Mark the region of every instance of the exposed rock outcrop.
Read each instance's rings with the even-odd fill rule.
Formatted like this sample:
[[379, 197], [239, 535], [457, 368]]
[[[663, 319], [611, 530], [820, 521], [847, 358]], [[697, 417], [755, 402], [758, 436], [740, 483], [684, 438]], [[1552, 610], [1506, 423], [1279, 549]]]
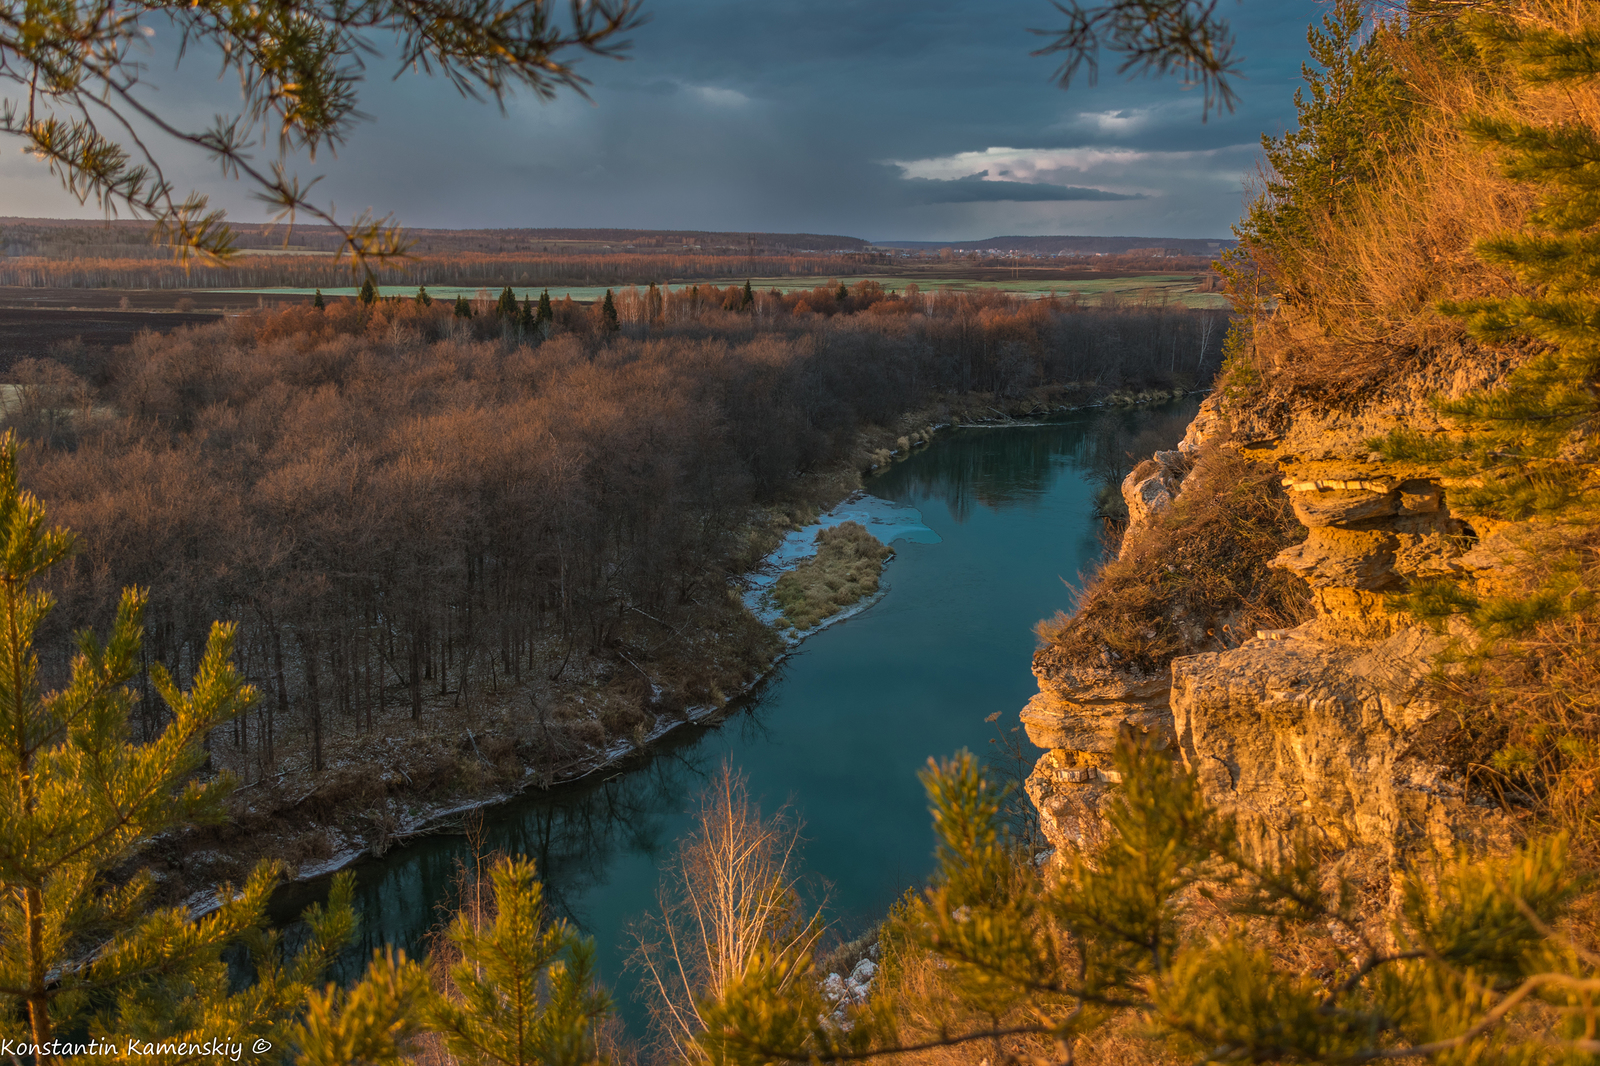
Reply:
[[1178, 450], [1160, 453], [1134, 470], [1122, 487], [1132, 517], [1128, 538], [1140, 537], [1155, 515], [1178, 499], [1191, 462], [1206, 446], [1225, 446], [1276, 465], [1307, 539], [1279, 553], [1270, 565], [1295, 573], [1311, 588], [1315, 617], [1294, 629], [1263, 631], [1228, 648], [1178, 657], [1161, 673], [1126, 669], [1110, 655], [1098, 666], [1065, 663], [1047, 647], [1034, 660], [1040, 691], [1021, 714], [1030, 739], [1047, 749], [1026, 785], [1048, 839], [1057, 848], [1085, 847], [1099, 836], [1100, 805], [1113, 788], [1109, 756], [1120, 733], [1134, 732], [1177, 752], [1199, 774], [1211, 801], [1237, 815], [1243, 826], [1269, 836], [1307, 828], [1335, 847], [1371, 849], [1392, 860], [1413, 848], [1509, 841], [1511, 821], [1428, 760], [1425, 740], [1440, 709], [1428, 699], [1426, 682], [1443, 640], [1390, 609], [1387, 596], [1427, 577], [1492, 570], [1499, 556], [1484, 539], [1489, 532], [1449, 512], [1439, 471], [1381, 460], [1369, 443], [1397, 426], [1425, 433], [1439, 428], [1425, 399], [1436, 391], [1457, 392], [1483, 384], [1483, 372], [1441, 368], [1359, 412], [1300, 412], [1279, 432], [1231, 423], [1218, 396], [1207, 400]]
[[1154, 515], [1167, 508], [1178, 494], [1183, 480], [1192, 465], [1188, 457], [1182, 450], [1158, 451], [1152, 459], [1143, 461], [1125, 478], [1121, 486], [1121, 492], [1129, 513], [1130, 526], [1140, 527], [1147, 526]]

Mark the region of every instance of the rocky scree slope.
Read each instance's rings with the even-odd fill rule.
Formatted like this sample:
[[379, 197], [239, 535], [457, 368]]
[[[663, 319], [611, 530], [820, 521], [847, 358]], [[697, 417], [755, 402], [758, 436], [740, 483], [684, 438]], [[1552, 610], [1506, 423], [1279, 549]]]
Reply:
[[1210, 447], [1275, 464], [1306, 537], [1267, 564], [1299, 575], [1310, 588], [1311, 619], [1292, 628], [1229, 633], [1226, 626], [1195, 630], [1190, 653], [1174, 657], [1168, 669], [1142, 667], [1102, 645], [1097, 663], [1044, 646], [1034, 657], [1040, 691], [1021, 713], [1029, 738], [1045, 750], [1025, 784], [1049, 843], [1057, 849], [1093, 847], [1099, 834], [1099, 809], [1117, 780], [1109, 757], [1122, 734], [1133, 734], [1176, 754], [1199, 775], [1208, 798], [1263, 840], [1305, 829], [1335, 848], [1389, 868], [1417, 849], [1504, 845], [1512, 839], [1515, 821], [1487, 796], [1473, 795], [1462, 778], [1429, 757], [1429, 735], [1447, 724], [1426, 683], [1446, 639], [1389, 608], [1385, 598], [1417, 579], [1454, 573], [1492, 584], [1518, 539], [1518, 528], [1454, 516], [1444, 500], [1450, 480], [1423, 466], [1385, 462], [1367, 443], [1398, 427], [1425, 432], [1441, 429], [1427, 398], [1485, 386], [1488, 373], [1464, 361], [1431, 367], [1354, 410], [1332, 411], [1305, 406], [1273, 424], [1231, 410], [1225, 391], [1208, 398], [1177, 450], [1160, 453], [1134, 470], [1121, 486], [1131, 517], [1122, 552], [1153, 535], [1152, 523], [1184, 493], [1189, 472]]

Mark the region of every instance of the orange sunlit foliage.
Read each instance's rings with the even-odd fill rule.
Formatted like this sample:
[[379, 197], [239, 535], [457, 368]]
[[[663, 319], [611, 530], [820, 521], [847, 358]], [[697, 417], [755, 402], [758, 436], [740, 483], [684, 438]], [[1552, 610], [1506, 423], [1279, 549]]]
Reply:
[[[596, 307], [556, 300], [548, 325], [495, 317], [490, 299], [473, 319], [455, 317], [448, 302], [333, 300], [324, 312], [305, 305], [139, 339], [87, 376], [44, 360], [17, 365], [13, 377], [25, 401], [8, 421], [36, 445], [24, 451], [24, 478], [58, 520], [81, 533], [82, 549], [57, 585], [59, 635], [106, 614], [125, 585], [149, 588], [150, 654], [178, 675], [191, 670], [213, 617], [239, 620], [241, 666], [268, 696], [236, 733], [251, 781], [269, 775], [291, 753], [287, 716], [323, 715], [343, 731], [371, 728], [374, 714], [417, 715], [424, 694], [584, 670], [654, 671], [652, 644], [630, 644], [628, 623], [642, 615], [666, 635], [698, 604], [726, 602], [728, 575], [747, 565], [751, 509], [781, 501], [799, 476], [842, 463], [867, 426], [889, 427], [942, 392], [1018, 397], [1039, 386], [1163, 387], [1205, 379], [1218, 363], [1216, 315], [1174, 307], [1112, 310], [994, 295], [891, 293], [860, 284], [839, 298], [837, 283], [790, 295], [756, 292], [746, 305], [743, 285], [615, 292], [619, 331], [601, 330]], [[664, 695], [641, 684], [638, 712], [662, 713], [711, 696], [690, 681]], [[565, 750], [527, 754], [530, 764], [553, 765]]]

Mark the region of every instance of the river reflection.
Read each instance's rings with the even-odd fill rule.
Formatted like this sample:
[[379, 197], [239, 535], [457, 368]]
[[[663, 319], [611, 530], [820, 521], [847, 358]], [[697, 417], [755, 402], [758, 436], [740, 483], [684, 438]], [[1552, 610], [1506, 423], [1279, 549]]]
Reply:
[[[638, 1035], [643, 1013], [624, 963], [633, 943], [626, 930], [653, 906], [660, 871], [689, 827], [698, 792], [724, 760], [743, 772], [766, 811], [789, 802], [804, 822], [806, 864], [827, 887], [831, 914], [848, 932], [868, 927], [906, 888], [922, 883], [932, 867], [933, 836], [916, 772], [929, 760], [965, 747], [986, 753], [996, 728], [984, 720], [996, 711], [1009, 724], [1035, 689], [1030, 670], [1034, 622], [1070, 605], [1070, 586], [1100, 555], [1099, 528], [1091, 516], [1095, 472], [1106, 478], [1156, 447], [1172, 447], [1196, 408], [1188, 401], [1160, 409], [1086, 413], [1041, 427], [958, 430], [870, 481], [869, 493], [918, 509], [940, 543], [896, 543], [884, 598], [863, 614], [812, 636], [718, 727], [690, 727], [670, 736], [655, 755], [609, 777], [541, 794], [529, 794], [484, 814], [479, 832], [483, 849], [527, 855], [536, 860], [551, 907], [597, 939], [602, 976], [614, 987], [625, 1023]], [[460, 832], [427, 837], [357, 869], [361, 939], [346, 955], [340, 976], [351, 977], [377, 946], [395, 943], [416, 954], [447, 908], [459, 863], [471, 852]], [[286, 919], [325, 891], [325, 884], [287, 888], [275, 902], [275, 914]]]

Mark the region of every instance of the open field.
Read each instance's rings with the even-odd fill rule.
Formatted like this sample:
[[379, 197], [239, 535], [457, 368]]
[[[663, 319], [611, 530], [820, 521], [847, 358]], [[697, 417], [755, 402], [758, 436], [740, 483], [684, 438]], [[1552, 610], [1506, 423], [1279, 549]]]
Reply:
[[209, 323], [227, 314], [236, 314], [266, 306], [303, 302], [303, 298], [171, 290], [128, 290], [0, 287], [0, 373], [5, 373], [21, 359], [53, 358], [82, 374], [103, 363], [106, 351], [130, 343], [140, 331], [166, 333], [181, 327]]
[[[934, 274], [909, 273], [840, 275], [832, 278], [756, 277], [749, 279], [754, 289], [778, 289], [785, 292], [870, 280], [878, 282], [886, 291], [901, 292], [914, 283], [923, 292], [1002, 292], [1030, 298], [1076, 297], [1086, 302], [1097, 302], [1109, 293], [1126, 300], [1177, 303], [1196, 308], [1220, 308], [1228, 306], [1222, 294], [1198, 291], [1202, 274], [1151, 274], [1110, 276], [1086, 270], [1016, 270], [1014, 277], [995, 276], [1006, 271], [976, 270]], [[310, 297], [314, 290], [297, 288], [209, 290], [203, 295], [223, 297]], [[428, 286], [428, 293], [436, 299], [495, 297], [500, 290], [476, 286]], [[554, 300], [568, 297], [581, 304], [601, 299], [608, 286], [552, 286], [547, 289]], [[731, 279], [688, 279], [666, 283], [674, 291], [696, 284], [726, 286]], [[380, 285], [379, 292], [382, 297], [408, 297], [415, 294], [416, 286]], [[326, 298], [353, 298], [359, 290], [355, 285], [321, 289]], [[545, 287], [512, 285], [512, 291], [519, 300], [537, 299]]]

